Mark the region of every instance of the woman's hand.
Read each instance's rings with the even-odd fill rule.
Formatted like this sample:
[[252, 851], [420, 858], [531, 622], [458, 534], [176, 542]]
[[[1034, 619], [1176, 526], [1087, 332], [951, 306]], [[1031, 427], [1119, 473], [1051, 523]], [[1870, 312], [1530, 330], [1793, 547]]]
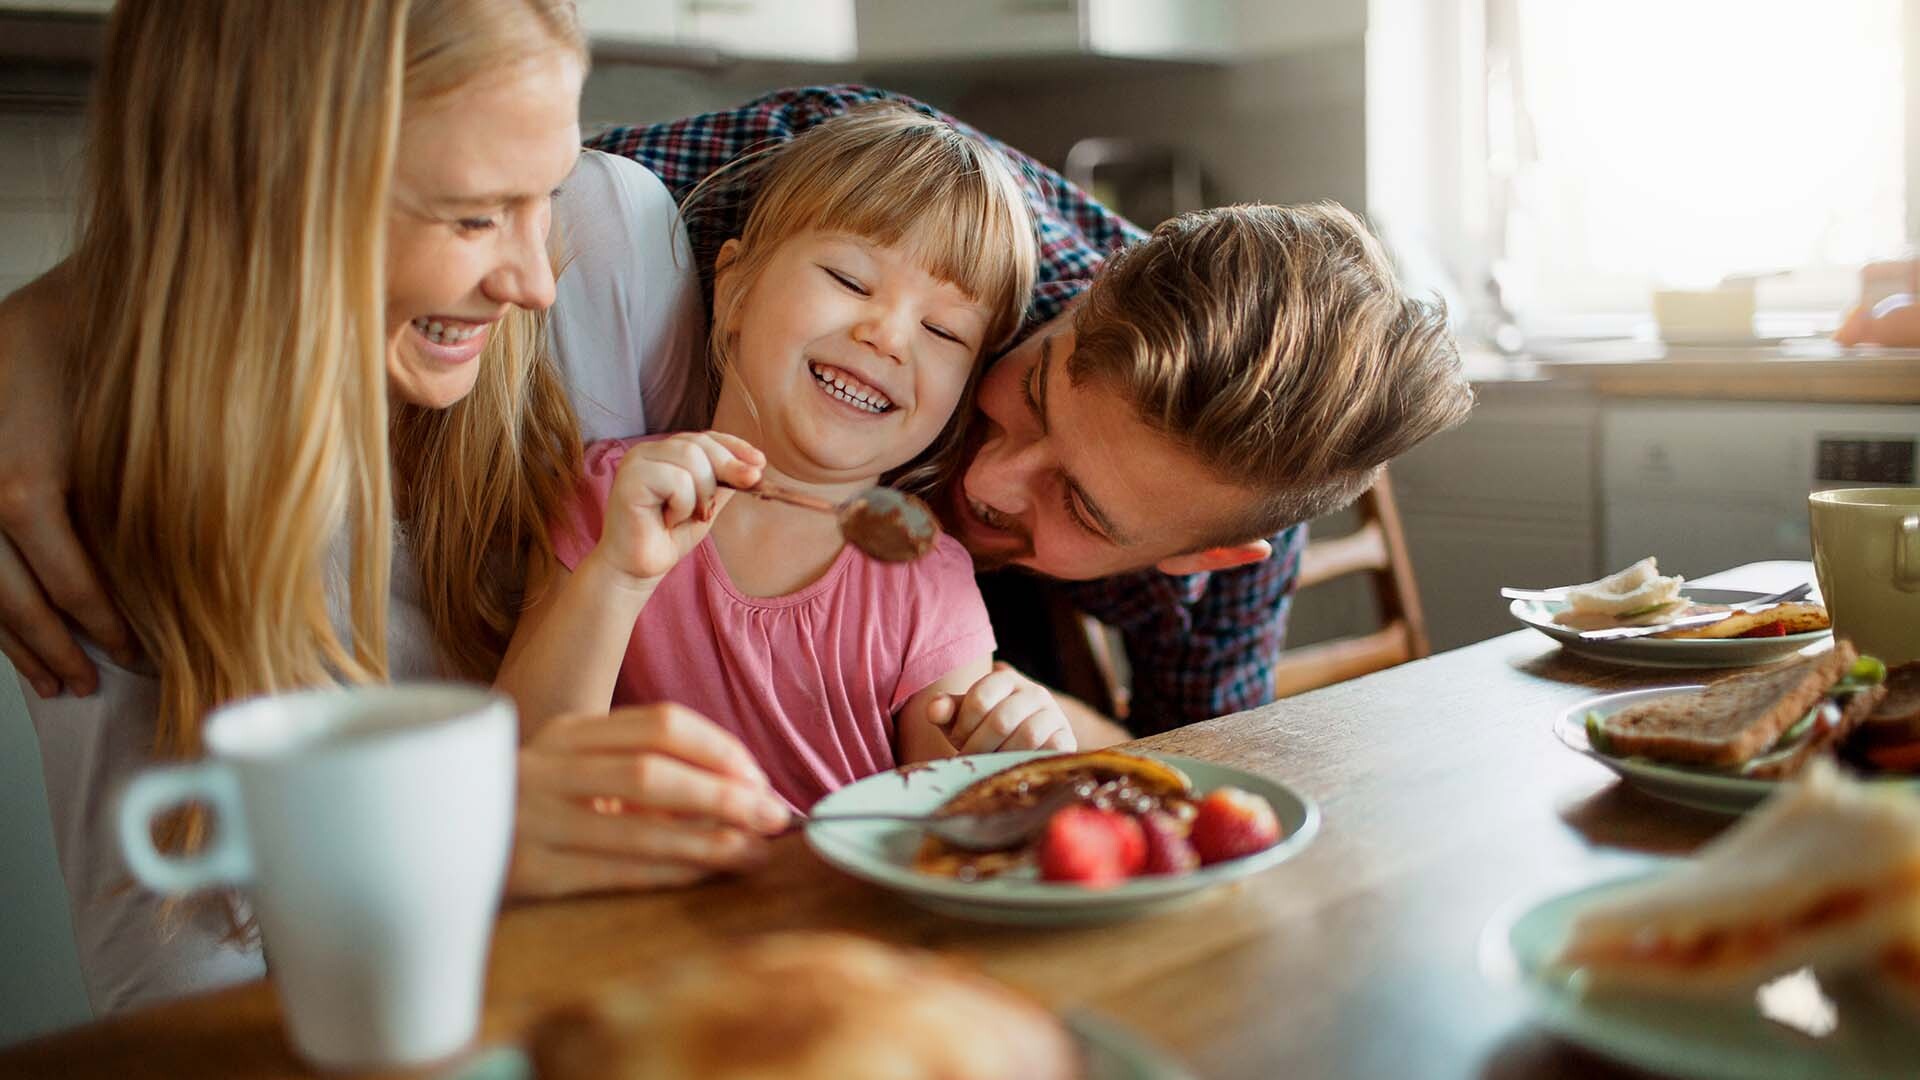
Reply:
[[716, 872], [753, 868], [765, 860], [765, 838], [787, 828], [789, 814], [746, 749], [729, 733], [693, 711], [672, 703], [620, 709], [606, 715], [571, 715], [550, 721], [520, 752], [515, 839], [507, 886], [509, 899], [531, 899], [620, 890], [641, 890], [690, 884]]
[[949, 742], [964, 755], [1005, 750], [1046, 749], [1070, 751], [1077, 749], [1077, 741], [1069, 720], [1047, 687], [1025, 676], [1005, 662], [996, 662], [991, 672], [974, 683], [956, 704], [951, 696], [929, 705], [929, 720], [943, 728]]
[[69, 351], [60, 334], [65, 274], [60, 267], [0, 302], [0, 650], [43, 698], [66, 689], [84, 697], [96, 688], [99, 675], [62, 618], [62, 612], [124, 665], [133, 662], [133, 637], [108, 597], [71, 524], [66, 498], [70, 480], [71, 423], [61, 366]]
[[604, 525], [596, 554], [615, 570], [638, 582], [663, 576], [699, 543], [734, 492], [722, 486], [745, 487], [758, 482], [765, 459], [761, 452], [741, 438], [717, 432], [680, 434], [631, 446], [618, 468], [605, 510]]

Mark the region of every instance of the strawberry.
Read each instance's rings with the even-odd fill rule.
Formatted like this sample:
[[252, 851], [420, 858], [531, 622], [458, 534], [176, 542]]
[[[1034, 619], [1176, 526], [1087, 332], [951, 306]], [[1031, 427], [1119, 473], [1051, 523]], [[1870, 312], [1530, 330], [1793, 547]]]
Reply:
[[1175, 875], [1189, 872], [1199, 867], [1200, 859], [1188, 838], [1185, 825], [1166, 811], [1153, 810], [1138, 819], [1146, 843], [1146, 857], [1142, 873], [1150, 875]]
[[1122, 867], [1126, 876], [1130, 877], [1141, 873], [1148, 859], [1149, 845], [1143, 829], [1143, 822], [1136, 816], [1107, 811], [1111, 827], [1115, 832]]
[[1092, 887], [1108, 886], [1124, 880], [1145, 861], [1145, 840], [1137, 824], [1119, 814], [1077, 804], [1060, 810], [1050, 819], [1043, 834], [1038, 852], [1042, 880], [1074, 883]]
[[1280, 839], [1281, 826], [1271, 806], [1262, 798], [1237, 788], [1223, 787], [1212, 792], [1201, 800], [1188, 838], [1203, 864], [1207, 865], [1251, 854], [1271, 846]]

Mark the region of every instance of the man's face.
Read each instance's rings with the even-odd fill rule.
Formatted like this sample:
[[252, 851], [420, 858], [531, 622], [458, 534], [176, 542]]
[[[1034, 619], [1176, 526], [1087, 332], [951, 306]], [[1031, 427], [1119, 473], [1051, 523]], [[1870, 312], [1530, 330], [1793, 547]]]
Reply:
[[983, 566], [1015, 564], [1058, 579], [1090, 579], [1140, 569], [1195, 549], [1253, 501], [1253, 492], [1218, 479], [1197, 456], [1141, 422], [1128, 398], [1093, 379], [1074, 386], [1065, 368], [1075, 345], [1072, 328], [1062, 321], [1041, 330], [997, 362], [983, 375], [967, 447], [968, 459], [943, 511], [951, 530]]

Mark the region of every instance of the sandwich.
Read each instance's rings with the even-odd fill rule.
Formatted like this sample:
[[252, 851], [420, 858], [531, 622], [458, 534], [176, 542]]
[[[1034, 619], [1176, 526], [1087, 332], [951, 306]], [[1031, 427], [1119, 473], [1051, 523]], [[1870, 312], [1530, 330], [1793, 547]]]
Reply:
[[1860, 658], [1851, 643], [1841, 640], [1831, 651], [1778, 666], [1726, 677], [1694, 692], [1667, 696], [1628, 707], [1605, 717], [1589, 713], [1586, 726], [1593, 749], [1607, 754], [1724, 771], [1751, 778], [1780, 779], [1796, 774], [1806, 763], [1847, 736], [1873, 711], [1885, 694], [1883, 665], [1871, 658]]
[[1556, 623], [1581, 631], [1622, 626], [1650, 625], [1673, 618], [1687, 608], [1689, 602], [1679, 594], [1684, 577], [1659, 575], [1656, 558], [1647, 557], [1627, 568], [1599, 580], [1567, 589], [1565, 599], [1566, 607], [1553, 617]]
[[1886, 692], [1875, 708], [1850, 735], [1843, 749], [1849, 759], [1867, 768], [1881, 772], [1904, 773], [1920, 772], [1920, 661], [1914, 661], [1888, 669], [1885, 680]]
[[1820, 762], [1802, 781], [1789, 785], [1679, 869], [1612, 892], [1578, 913], [1553, 964], [1578, 973], [1592, 989], [1627, 988], [1686, 994], [1748, 990], [1776, 975], [1806, 966], [1835, 972], [1885, 963], [1891, 947], [1906, 940], [1920, 895], [1920, 801], [1910, 792], [1847, 780], [1831, 763]]
[[[1103, 810], [1113, 808], [1141, 816], [1157, 810], [1187, 821], [1196, 814], [1194, 789], [1188, 777], [1175, 767], [1153, 759], [1111, 750], [1043, 756], [978, 779], [951, 797], [934, 812], [936, 816], [989, 813], [1033, 805], [1054, 797], [1061, 786], [1077, 789], [1077, 800]], [[920, 872], [966, 880], [981, 880], [1032, 862], [1039, 840], [992, 852], [964, 852], [931, 835], [924, 837], [913, 864]]]
[[1087, 1072], [1079, 1049], [1058, 1018], [1043, 1006], [968, 968], [924, 951], [898, 948], [844, 933], [778, 933], [682, 958], [641, 980], [611, 986], [576, 1004], [561, 1007], [538, 1020], [525, 1041], [537, 1080], [973, 1080], [1077, 1080]]

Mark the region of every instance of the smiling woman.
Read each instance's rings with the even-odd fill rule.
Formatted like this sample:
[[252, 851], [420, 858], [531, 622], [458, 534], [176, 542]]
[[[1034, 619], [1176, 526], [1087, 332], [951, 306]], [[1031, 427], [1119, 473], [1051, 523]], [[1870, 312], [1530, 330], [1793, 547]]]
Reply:
[[[578, 160], [576, 108], [586, 58], [568, 0], [429, 0], [297, 5], [127, 0], [116, 7], [96, 90], [86, 224], [65, 276], [72, 400], [75, 525], [101, 566], [147, 660], [99, 664], [98, 693], [30, 702], [89, 995], [101, 1012], [259, 974], [262, 962], [239, 900], [167, 909], [125, 885], [101, 802], [147, 761], [199, 757], [202, 715], [221, 701], [294, 687], [491, 669], [513, 613], [514, 570], [563, 490], [579, 453], [575, 422], [556, 372], [542, 359], [535, 313], [554, 299], [546, 246], [550, 196]], [[192, 849], [203, 841], [203, 819], [189, 812], [166, 823], [166, 847]]]

